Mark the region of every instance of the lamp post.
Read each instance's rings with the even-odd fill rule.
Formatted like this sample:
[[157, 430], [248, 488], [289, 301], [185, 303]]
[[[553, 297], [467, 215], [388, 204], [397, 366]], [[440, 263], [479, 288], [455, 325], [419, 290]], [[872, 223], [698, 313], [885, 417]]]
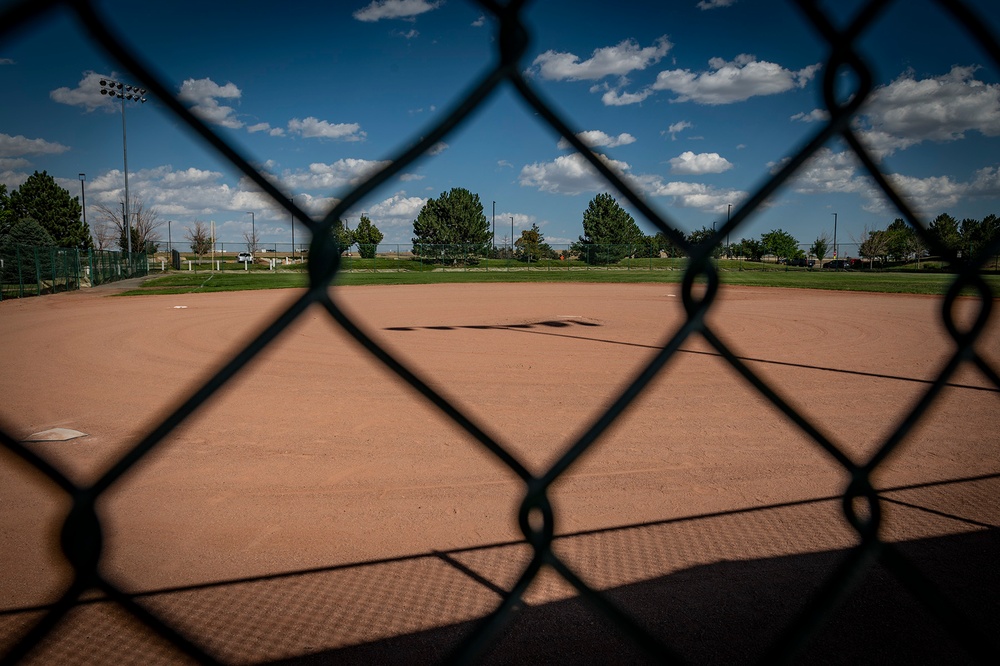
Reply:
[[835, 221], [834, 232], [834, 260], [838, 259], [837, 242], [837, 222], [838, 216], [836, 212], [831, 214], [834, 216]]
[[497, 202], [493, 201], [492, 216], [492, 243], [494, 251], [494, 255], [496, 253], [495, 238], [495, 211], [496, 203]]
[[142, 103], [147, 101], [145, 97], [146, 90], [139, 87], [108, 79], [102, 79], [99, 81], [101, 88], [100, 93], [121, 100], [121, 110], [123, 137], [123, 154], [125, 199], [123, 211], [123, 220], [126, 225], [126, 239], [129, 256], [131, 256], [131, 240], [130, 217], [128, 213], [129, 201], [126, 130], [125, 101], [136, 101]]
[[168, 253], [170, 253], [172, 249], [171, 234], [171, 227], [172, 221], [168, 220], [168, 250], [167, 248]]
[[87, 227], [86, 216], [85, 189], [85, 181], [86, 177], [85, 173], [79, 173], [79, 179], [81, 183], [82, 205], [82, 210], [84, 227]]
[[727, 257], [731, 258], [730, 230], [728, 226], [731, 220], [731, 214], [732, 204], [728, 204], [727, 215]]
[[511, 216], [511, 257], [513, 257], [514, 251], [514, 218], [515, 217]]

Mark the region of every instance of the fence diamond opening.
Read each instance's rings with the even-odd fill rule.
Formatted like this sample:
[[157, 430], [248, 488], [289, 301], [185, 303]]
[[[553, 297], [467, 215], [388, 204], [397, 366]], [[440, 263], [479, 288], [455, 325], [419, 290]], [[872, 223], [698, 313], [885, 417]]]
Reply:
[[[994, 386], [1000, 388], [1000, 375], [975, 349], [989, 317], [995, 296], [974, 267], [938, 245], [903, 194], [897, 192], [855, 135], [850, 121], [873, 89], [868, 65], [854, 46], [891, 1], [871, 0], [844, 28], [837, 28], [819, 3], [803, 0], [788, 3], [808, 19], [829, 50], [823, 87], [830, 119], [800, 146], [790, 149], [787, 160], [716, 231], [711, 244], [718, 245], [781, 187], [827, 141], [839, 137], [849, 146], [877, 186], [932, 252], [952, 261], [956, 277], [942, 304], [942, 323], [955, 345], [953, 354], [934, 381], [868, 460], [856, 462], [780, 395], [718, 337], [706, 318], [720, 289], [710, 247], [691, 247], [670, 219], [658, 214], [582, 143], [563, 116], [547, 104], [522, 74], [521, 60], [530, 37], [522, 16], [527, 1], [478, 0], [482, 10], [491, 13], [499, 26], [495, 63], [438, 125], [344, 197], [324, 219], [314, 222], [235, 148], [197, 119], [177, 100], [169, 84], [143, 56], [118, 39], [93, 1], [30, 0], [9, 6], [0, 19], [0, 39], [29, 37], [36, 21], [67, 11], [75, 13], [95, 46], [107, 51], [196, 135], [311, 231], [309, 289], [209, 380], [129, 450], [93, 485], [81, 488], [48, 461], [15, 439], [6, 428], [0, 435], [1, 444], [61, 488], [73, 505], [61, 528], [63, 555], [73, 568], [73, 579], [56, 603], [38, 611], [9, 645], [4, 645], [3, 663], [14, 663], [26, 658], [69, 619], [84, 593], [95, 588], [136, 621], [148, 626], [178, 651], [200, 662], [216, 662], [211, 651], [188, 636], [181, 622], [124, 592], [101, 574], [103, 525], [96, 503], [111, 488], [310, 306], [319, 304], [342, 329], [510, 469], [525, 484], [518, 520], [532, 555], [512, 586], [478, 625], [458, 641], [448, 659], [458, 662], [473, 662], [498, 640], [504, 628], [521, 609], [525, 592], [542, 570], [553, 571], [624, 633], [639, 651], [661, 661], [679, 661], [681, 656], [610, 599], [587, 585], [555, 546], [554, 511], [549, 495], [553, 485], [608, 429], [690, 337], [701, 337], [756, 391], [841, 465], [851, 482], [838, 499], [845, 519], [856, 533], [857, 543], [785, 628], [764, 657], [767, 662], [790, 661], [821, 628], [875, 562], [891, 573], [936, 621], [974, 657], [989, 664], [1000, 661], [994, 639], [967, 621], [962, 609], [914, 567], [903, 550], [879, 537], [883, 507], [888, 500], [873, 481], [874, 474], [917, 424], [961, 366], [972, 365]], [[349, 317], [327, 288], [342, 264], [330, 230], [346, 211], [424, 154], [470, 118], [502, 85], [511, 88], [524, 104], [572, 145], [642, 216], [690, 256], [681, 290], [687, 319], [584, 434], [545, 472], [535, 476], [514, 454], [375, 341]], [[1000, 44], [981, 20], [960, 0], [940, 0], [938, 4], [989, 57], [992, 67], [1000, 69]], [[953, 304], [964, 289], [977, 293], [980, 310], [972, 327], [962, 330], [952, 318]], [[834, 92], [836, 74], [849, 69], [859, 82], [854, 95], [842, 103]], [[999, 241], [987, 250], [989, 257], [1000, 253]]]

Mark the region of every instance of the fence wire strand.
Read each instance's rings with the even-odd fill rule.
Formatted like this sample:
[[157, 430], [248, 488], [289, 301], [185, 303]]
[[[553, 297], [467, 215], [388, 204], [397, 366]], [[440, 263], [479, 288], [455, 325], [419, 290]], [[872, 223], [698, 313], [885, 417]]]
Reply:
[[[958, 607], [897, 548], [881, 539], [880, 498], [871, 478], [916, 425], [963, 363], [977, 368], [990, 383], [1000, 388], [1000, 374], [974, 348], [990, 315], [994, 295], [973, 266], [937, 244], [904, 195], [895, 190], [851, 129], [851, 121], [874, 87], [869, 67], [853, 46], [895, 0], [872, 0], [842, 29], [836, 28], [819, 1], [792, 0], [829, 49], [822, 87], [830, 120], [797, 148], [790, 150], [782, 167], [763, 181], [704, 245], [693, 247], [670, 219], [653, 211], [635, 191], [583, 144], [569, 122], [524, 78], [521, 60], [531, 40], [523, 18], [528, 1], [477, 0], [499, 25], [495, 61], [444, 115], [442, 121], [346, 195], [321, 221], [311, 220], [275, 182], [194, 115], [172, 94], [169, 80], [140, 54], [118, 39], [91, 0], [28, 0], [11, 5], [0, 17], [0, 40], [29, 35], [38, 24], [66, 10], [77, 16], [83, 32], [161, 100], [170, 112], [284, 209], [312, 231], [308, 290], [117, 461], [90, 487], [78, 487], [49, 462], [0, 430], [0, 444], [63, 490], [72, 501], [72, 509], [61, 527], [63, 554], [74, 569], [74, 578], [58, 600], [2, 655], [3, 664], [19, 663], [49, 638], [88, 589], [96, 588], [187, 657], [203, 663], [217, 663], [215, 658], [162, 615], [141, 604], [99, 573], [102, 560], [102, 522], [97, 506], [103, 493], [130, 473], [176, 429], [312, 306], [318, 303], [341, 328], [399, 378], [514, 472], [525, 484], [518, 520], [533, 554], [509, 592], [455, 647], [446, 660], [456, 663], [474, 662], [489, 650], [523, 605], [526, 591], [545, 566], [553, 570], [641, 650], [660, 662], [683, 662], [681, 654], [651, 634], [606, 595], [594, 589], [553, 549], [556, 516], [548, 498], [551, 486], [585, 454], [599, 444], [606, 429], [620, 417], [692, 336], [702, 336], [751, 388], [782, 413], [842, 467], [851, 481], [841, 497], [843, 516], [856, 532], [858, 543], [826, 578], [814, 595], [764, 652], [764, 663], [792, 662], [877, 563], [890, 571], [971, 655], [987, 663], [1000, 663], [995, 640], [978, 632]], [[667, 333], [662, 347], [585, 431], [538, 477], [502, 443], [372, 338], [339, 307], [328, 287], [341, 268], [340, 251], [328, 230], [348, 209], [427, 152], [470, 118], [502, 85], [509, 85], [529, 108], [588, 160], [592, 167], [649, 222], [690, 255], [682, 290], [687, 319], [676, 331]], [[943, 303], [942, 320], [956, 348], [933, 381], [866, 463], [857, 462], [736, 355], [705, 320], [718, 289], [719, 276], [711, 261], [713, 248], [740, 227], [826, 143], [836, 136], [843, 139], [879, 188], [932, 251], [951, 260], [957, 277]], [[936, 1], [974, 39], [1000, 72], [1000, 43], [968, 5], [958, 0]], [[981, 310], [970, 329], [959, 330], [952, 317], [954, 301], [965, 287], [977, 291]], [[837, 99], [834, 83], [844, 69], [850, 70], [859, 82], [845, 102]], [[1000, 240], [988, 249], [987, 256], [1000, 253]]]

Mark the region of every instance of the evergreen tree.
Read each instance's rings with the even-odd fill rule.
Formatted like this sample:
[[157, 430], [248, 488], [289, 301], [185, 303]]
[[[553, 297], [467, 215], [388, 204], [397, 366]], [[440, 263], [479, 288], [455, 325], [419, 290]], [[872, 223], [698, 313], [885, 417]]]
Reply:
[[463, 188], [453, 188], [448, 192], [444, 192], [436, 199], [430, 199], [421, 210], [413, 224], [413, 252], [424, 257], [441, 257], [443, 261], [455, 262], [461, 259], [468, 262], [471, 258], [485, 255], [491, 240], [490, 227], [478, 195]]
[[82, 209], [77, 197], [71, 197], [68, 191], [57, 184], [54, 179], [44, 171], [40, 173], [36, 171], [18, 189], [10, 194], [9, 203], [15, 220], [31, 218], [40, 224], [52, 237], [56, 246], [67, 248], [89, 249], [93, 246], [89, 226], [81, 222]]
[[645, 237], [633, 218], [616, 201], [609, 193], [601, 193], [592, 199], [583, 215], [583, 234], [573, 246], [573, 251], [578, 253], [581, 259], [588, 263], [614, 263], [636, 252], [645, 242]]
[[357, 243], [360, 254], [362, 258], [370, 259], [375, 257], [378, 245], [383, 240], [384, 236], [382, 232], [376, 227], [366, 215], [362, 215], [357, 227], [353, 232], [353, 240]]
[[931, 250], [936, 253], [945, 250], [950, 250], [954, 251], [959, 249], [961, 244], [961, 237], [958, 223], [954, 218], [947, 214], [941, 214], [930, 223], [928, 230], [936, 245]]

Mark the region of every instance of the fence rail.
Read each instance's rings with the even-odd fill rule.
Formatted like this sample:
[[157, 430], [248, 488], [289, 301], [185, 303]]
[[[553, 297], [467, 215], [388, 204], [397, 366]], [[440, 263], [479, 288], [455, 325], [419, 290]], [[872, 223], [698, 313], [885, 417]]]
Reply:
[[121, 252], [103, 251], [82, 252], [74, 249], [17, 245], [7, 250], [0, 251], [0, 299], [35, 296], [73, 290], [127, 278], [145, 276], [148, 272], [148, 257], [142, 254], [128, 256]]
[[[660, 661], [678, 661], [678, 653], [608, 597], [587, 585], [555, 545], [553, 522], [558, 509], [550, 503], [550, 490], [572, 464], [584, 455], [662, 370], [686, 340], [698, 335], [771, 406], [808, 434], [816, 448], [828, 453], [852, 481], [838, 499], [844, 521], [853, 529], [854, 542], [808, 602], [803, 604], [764, 654], [765, 663], [792, 661], [877, 565], [894, 576], [938, 626], [972, 657], [986, 663], [1000, 663], [994, 637], [966, 618], [958, 606], [899, 549], [881, 538], [882, 513], [876, 473], [934, 403], [960, 367], [970, 367], [1000, 389], [1000, 373], [976, 348], [996, 296], [979, 276], [980, 267], [961, 261], [952, 250], [938, 245], [905, 196], [895, 190], [853, 132], [851, 119], [872, 91], [862, 53], [854, 48], [891, 0], [871, 0], [845, 25], [824, 14], [823, 3], [800, 0], [790, 3], [812, 23], [830, 55], [824, 67], [832, 74], [849, 67], [863, 79], [854, 95], [840, 106], [835, 75], [825, 77], [823, 85], [829, 119], [764, 180], [705, 246], [692, 247], [671, 220], [658, 214], [582, 142], [560, 114], [544, 102], [521, 72], [529, 31], [523, 16], [527, 3], [515, 0], [505, 5], [486, 0], [477, 4], [499, 24], [494, 62], [457, 105], [441, 115], [441, 121], [340, 200], [323, 221], [313, 221], [228, 142], [195, 117], [176, 98], [171, 84], [143, 66], [143, 56], [109, 30], [96, 2], [27, 0], [9, 6], [0, 17], [0, 40], [41, 38], [34, 30], [38, 18], [53, 20], [64, 12], [76, 13], [93, 45], [103, 49], [157, 96], [174, 116], [291, 215], [311, 229], [310, 286], [300, 299], [156, 426], [91, 487], [81, 488], [49, 461], [16, 440], [7, 424], [0, 433], [0, 444], [54, 482], [72, 502], [72, 510], [61, 525], [63, 551], [74, 572], [57, 603], [36, 612], [3, 650], [4, 664], [31, 657], [44, 640], [69, 625], [67, 621], [87, 591], [96, 588], [133, 619], [153, 630], [186, 657], [212, 664], [217, 658], [183, 629], [183, 622], [133, 598], [102, 573], [102, 520], [98, 504], [104, 493], [154, 450], [203, 403], [304, 313], [321, 309], [377, 359], [515, 473], [525, 484], [518, 518], [530, 556], [493, 610], [457, 643], [447, 659], [456, 662], [473, 662], [496, 643], [504, 627], [523, 609], [524, 595], [543, 569], [554, 572], [584, 600], [616, 626], [638, 650]], [[391, 180], [465, 122], [503, 85], [574, 148], [647, 222], [672, 240], [688, 257], [682, 291], [687, 320], [611, 402], [604, 413], [547, 469], [533, 475], [508, 448], [475, 426], [474, 421], [370, 337], [343, 310], [327, 286], [344, 264], [330, 233], [335, 223], [363, 198]], [[942, 257], [956, 277], [941, 309], [944, 328], [954, 344], [954, 354], [865, 463], [856, 463], [741, 359], [715, 333], [708, 317], [720, 285], [711, 247], [745, 226], [747, 218], [784, 186], [795, 172], [829, 141], [838, 137], [850, 146], [874, 182], [933, 255]], [[1000, 42], [964, 1], [940, 0], [936, 4], [981, 47], [994, 71], [1000, 71]], [[955, 299], [968, 287], [979, 294], [980, 316], [970, 330], [960, 329], [951, 318]], [[1000, 255], [1000, 241], [994, 241], [983, 256]], [[17, 415], [3, 414], [5, 424]]]

